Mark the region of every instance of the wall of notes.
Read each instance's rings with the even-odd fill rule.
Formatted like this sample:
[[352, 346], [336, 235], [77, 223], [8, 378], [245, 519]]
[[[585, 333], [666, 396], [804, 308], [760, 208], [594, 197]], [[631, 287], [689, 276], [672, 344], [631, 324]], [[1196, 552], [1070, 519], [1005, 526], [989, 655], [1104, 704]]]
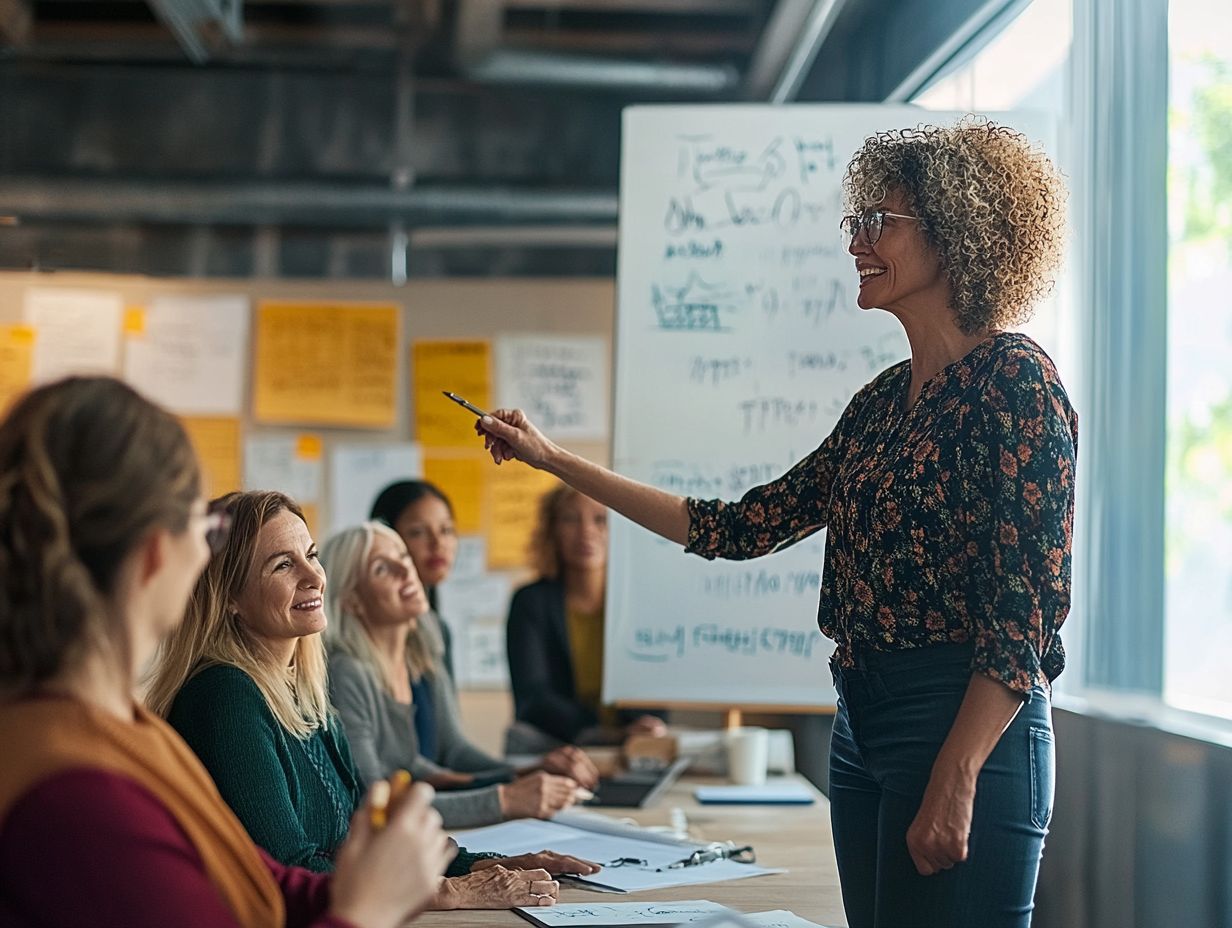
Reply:
[[421, 281], [401, 289], [377, 283], [167, 281], [105, 275], [0, 273], [0, 411], [30, 386], [70, 374], [101, 373], [118, 376], [180, 416], [201, 460], [209, 497], [240, 488], [279, 489], [301, 502], [317, 539], [366, 518], [376, 493], [392, 480], [423, 476], [442, 487], [453, 503], [462, 548], [454, 571], [439, 592], [443, 615], [453, 628], [460, 682], [473, 687], [502, 686], [506, 681], [503, 628], [510, 594], [526, 578], [526, 548], [539, 496], [554, 484], [551, 478], [521, 465], [492, 466], [473, 430], [474, 416], [440, 395], [443, 389], [460, 394], [482, 409], [521, 405], [561, 443], [594, 460], [609, 461], [610, 352], [614, 295], [611, 281]]

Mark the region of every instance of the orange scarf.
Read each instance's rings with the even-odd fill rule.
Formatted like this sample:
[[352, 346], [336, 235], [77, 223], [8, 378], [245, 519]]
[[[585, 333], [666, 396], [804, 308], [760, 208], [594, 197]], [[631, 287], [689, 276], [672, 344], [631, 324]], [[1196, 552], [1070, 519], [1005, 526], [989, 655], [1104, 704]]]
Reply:
[[281, 892], [247, 832], [222, 799], [210, 777], [191, 750], [167, 724], [144, 709], [137, 708], [135, 722], [125, 722], [104, 711], [65, 697], [37, 697], [0, 705], [0, 743], [5, 745], [6, 760], [0, 767], [0, 823], [12, 805], [36, 785], [59, 772], [77, 769], [103, 770], [126, 777], [148, 790], [167, 808], [199, 854], [207, 876], [243, 928], [283, 928], [286, 912]]

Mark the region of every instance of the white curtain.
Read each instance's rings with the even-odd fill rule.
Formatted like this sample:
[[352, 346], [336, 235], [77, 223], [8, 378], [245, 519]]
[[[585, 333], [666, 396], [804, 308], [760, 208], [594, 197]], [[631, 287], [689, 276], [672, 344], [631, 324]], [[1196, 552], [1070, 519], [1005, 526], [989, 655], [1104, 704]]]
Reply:
[[1164, 511], [1167, 272], [1166, 196], [1168, 72], [1167, 0], [1075, 0], [1071, 79], [1074, 143], [1071, 184], [1077, 290], [1080, 434], [1078, 499], [1080, 537], [1075, 545], [1075, 610], [1086, 633], [1077, 650], [1085, 651], [1086, 684], [1161, 692], [1163, 660]]

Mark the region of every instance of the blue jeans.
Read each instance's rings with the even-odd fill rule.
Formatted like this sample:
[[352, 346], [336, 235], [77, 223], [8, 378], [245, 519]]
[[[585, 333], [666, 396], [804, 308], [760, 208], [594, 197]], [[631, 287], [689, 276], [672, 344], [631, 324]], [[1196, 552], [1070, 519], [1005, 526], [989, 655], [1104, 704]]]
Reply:
[[830, 753], [831, 818], [845, 909], [850, 928], [1029, 928], [1043, 843], [1052, 813], [1054, 783], [1054, 745], [1048, 693], [1037, 687], [1002, 736], [978, 776], [967, 860], [928, 878], [918, 874], [907, 849], [906, 833], [918, 811], [937, 753], [949, 732], [970, 682], [972, 646], [944, 645], [893, 652], [864, 652], [854, 669], [832, 668], [839, 697]]

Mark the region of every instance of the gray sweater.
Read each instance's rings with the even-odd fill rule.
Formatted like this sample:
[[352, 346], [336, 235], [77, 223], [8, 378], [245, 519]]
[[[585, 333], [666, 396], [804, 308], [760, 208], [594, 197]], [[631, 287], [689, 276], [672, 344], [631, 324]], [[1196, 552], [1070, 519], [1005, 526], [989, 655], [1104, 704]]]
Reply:
[[[344, 729], [357, 770], [367, 785], [388, 776], [398, 769], [407, 769], [417, 780], [445, 770], [470, 773], [512, 772], [512, 768], [481, 750], [467, 739], [460, 726], [460, 712], [451, 679], [443, 667], [430, 677], [435, 714], [440, 765], [420, 756], [414, 725], [414, 706], [399, 703], [381, 685], [374, 673], [355, 657], [334, 650], [329, 657], [330, 696]], [[434, 803], [447, 828], [468, 828], [502, 821], [497, 785], [477, 789], [437, 793]]]

